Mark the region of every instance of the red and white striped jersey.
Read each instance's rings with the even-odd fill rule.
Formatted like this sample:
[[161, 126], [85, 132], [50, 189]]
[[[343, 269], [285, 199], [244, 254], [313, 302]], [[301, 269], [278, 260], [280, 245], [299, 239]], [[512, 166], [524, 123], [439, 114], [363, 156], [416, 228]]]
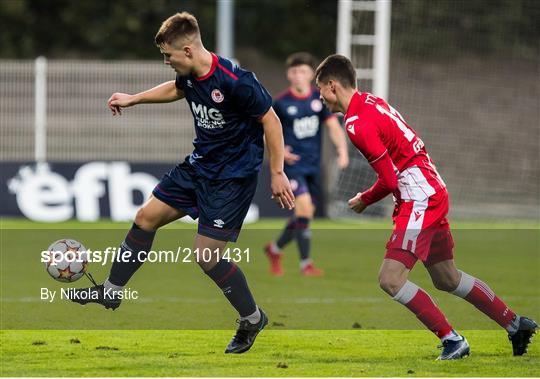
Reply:
[[[423, 200], [442, 190], [446, 187], [443, 181], [426, 151], [424, 144], [415, 131], [407, 124], [399, 113], [382, 99], [371, 94], [356, 92], [352, 98], [345, 116], [345, 127], [350, 140], [366, 158], [379, 175], [379, 181], [386, 176], [391, 175], [397, 175], [397, 190], [393, 191], [396, 198], [406, 201]], [[377, 192], [366, 195], [367, 203], [374, 202], [387, 195], [382, 193], [384, 187], [376, 184], [370, 190]], [[386, 154], [391, 158], [392, 166], [377, 165], [378, 161], [385, 159]], [[379, 171], [384, 170], [389, 171], [393, 165], [393, 173]]]

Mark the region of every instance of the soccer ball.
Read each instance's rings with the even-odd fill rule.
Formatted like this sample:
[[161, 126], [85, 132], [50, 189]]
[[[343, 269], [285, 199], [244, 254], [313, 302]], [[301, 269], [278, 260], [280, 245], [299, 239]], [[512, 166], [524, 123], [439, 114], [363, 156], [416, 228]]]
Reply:
[[88, 256], [86, 253], [86, 248], [78, 241], [71, 239], [62, 239], [52, 243], [47, 249], [49, 258], [45, 263], [46, 269], [49, 275], [60, 282], [73, 282], [79, 279], [85, 274], [88, 263]]

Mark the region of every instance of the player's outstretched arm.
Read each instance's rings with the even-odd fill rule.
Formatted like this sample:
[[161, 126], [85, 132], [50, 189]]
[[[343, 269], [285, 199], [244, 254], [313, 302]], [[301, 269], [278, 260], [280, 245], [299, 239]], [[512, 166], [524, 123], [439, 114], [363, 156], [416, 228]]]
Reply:
[[284, 143], [281, 122], [271, 107], [266, 114], [262, 117], [261, 121], [263, 124], [265, 139], [268, 150], [271, 175], [271, 182], [272, 198], [283, 208], [294, 209], [294, 196], [288, 179], [284, 172]]
[[108, 99], [108, 106], [113, 115], [121, 115], [121, 108], [131, 107], [132, 106], [143, 103], [165, 103], [175, 101], [183, 98], [184, 94], [181, 90], [177, 88], [174, 81], [168, 81], [146, 91], [132, 95], [123, 93], [115, 93]]
[[336, 149], [337, 155], [337, 161], [339, 169], [344, 169], [348, 166], [349, 162], [349, 158], [348, 151], [345, 134], [339, 123], [337, 117], [329, 117], [325, 122], [329, 130], [329, 134], [330, 138], [334, 145]]

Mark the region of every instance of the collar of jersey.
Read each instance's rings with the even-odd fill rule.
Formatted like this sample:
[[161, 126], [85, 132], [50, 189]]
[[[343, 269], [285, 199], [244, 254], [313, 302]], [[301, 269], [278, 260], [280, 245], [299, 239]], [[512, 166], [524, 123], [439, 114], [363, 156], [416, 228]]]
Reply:
[[198, 77], [194, 75], [192, 75], [195, 80], [200, 81], [204, 80], [210, 77], [215, 71], [218, 64], [218, 59], [217, 55], [212, 52], [211, 51], [212, 58], [212, 62], [210, 70], [205, 75]]
[[310, 87], [310, 88], [307, 94], [303, 96], [296, 95], [290, 87], [288, 90], [288, 91], [291, 97], [298, 100], [305, 100], [312, 96], [313, 92], [313, 87]]

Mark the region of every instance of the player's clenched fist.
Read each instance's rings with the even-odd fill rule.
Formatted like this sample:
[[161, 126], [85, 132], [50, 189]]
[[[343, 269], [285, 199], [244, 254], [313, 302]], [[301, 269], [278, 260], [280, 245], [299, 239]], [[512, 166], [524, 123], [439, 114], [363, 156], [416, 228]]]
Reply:
[[134, 101], [134, 96], [129, 94], [121, 93], [114, 93], [108, 100], [108, 106], [111, 111], [113, 115], [122, 115], [121, 108], [129, 107], [135, 104]]
[[367, 205], [362, 201], [361, 197], [362, 193], [360, 191], [359, 193], [348, 201], [349, 208], [356, 212], [357, 213], [361, 213], [366, 209]]

